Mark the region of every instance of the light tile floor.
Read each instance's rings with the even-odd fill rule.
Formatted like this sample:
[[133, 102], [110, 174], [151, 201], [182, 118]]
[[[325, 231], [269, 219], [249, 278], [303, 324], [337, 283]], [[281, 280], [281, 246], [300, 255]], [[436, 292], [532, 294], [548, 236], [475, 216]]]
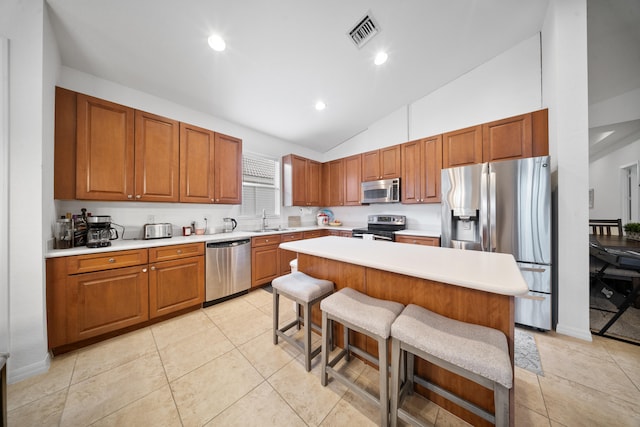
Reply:
[[[336, 382], [332, 382], [325, 388], [320, 385], [317, 357], [311, 373], [305, 372], [303, 358], [288, 343], [272, 344], [272, 295], [264, 290], [257, 290], [244, 296], [54, 358], [47, 373], [8, 386], [8, 426], [353, 426], [375, 426], [378, 420], [377, 410]], [[534, 333], [541, 357], [544, 377], [519, 368], [515, 370], [516, 426], [640, 426], [640, 347], [596, 336], [591, 343], [551, 333]], [[438, 426], [467, 425], [443, 409], [423, 399], [414, 398], [407, 403], [424, 418]], [[360, 383], [375, 390], [377, 372], [356, 359], [340, 369]], [[282, 310], [282, 318], [294, 316], [292, 310]]]

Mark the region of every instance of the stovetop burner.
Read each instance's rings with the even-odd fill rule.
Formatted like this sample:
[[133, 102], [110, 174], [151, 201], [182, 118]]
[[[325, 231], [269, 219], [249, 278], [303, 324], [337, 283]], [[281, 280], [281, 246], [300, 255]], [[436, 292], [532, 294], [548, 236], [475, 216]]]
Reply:
[[351, 235], [355, 238], [364, 238], [363, 235], [373, 235], [373, 240], [380, 240], [395, 241], [395, 236], [394, 232], [406, 229], [406, 217], [402, 215], [368, 215], [368, 228], [354, 229]]

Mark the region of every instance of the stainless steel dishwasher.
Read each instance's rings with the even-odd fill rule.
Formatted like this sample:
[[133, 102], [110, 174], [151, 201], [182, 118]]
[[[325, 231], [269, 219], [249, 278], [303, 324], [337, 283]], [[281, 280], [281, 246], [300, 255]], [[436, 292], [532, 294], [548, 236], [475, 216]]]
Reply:
[[206, 247], [206, 253], [205, 268], [206, 272], [205, 289], [205, 307], [213, 304], [227, 297], [246, 291], [251, 287], [251, 239], [242, 239], [238, 240], [217, 242], [207, 242]]

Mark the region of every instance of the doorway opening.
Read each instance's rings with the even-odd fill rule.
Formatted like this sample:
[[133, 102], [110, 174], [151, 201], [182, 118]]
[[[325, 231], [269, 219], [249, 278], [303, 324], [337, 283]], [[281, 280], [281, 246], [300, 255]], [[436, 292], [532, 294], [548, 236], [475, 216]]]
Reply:
[[625, 224], [629, 222], [640, 222], [640, 183], [639, 179], [640, 161], [635, 163], [623, 166], [620, 169], [621, 213], [622, 223]]

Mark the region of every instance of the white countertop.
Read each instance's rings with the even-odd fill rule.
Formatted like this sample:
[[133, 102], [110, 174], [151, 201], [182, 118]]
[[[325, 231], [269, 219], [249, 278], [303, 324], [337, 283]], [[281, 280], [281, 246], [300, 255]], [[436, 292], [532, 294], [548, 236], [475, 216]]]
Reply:
[[514, 296], [527, 294], [528, 288], [512, 255], [399, 243], [345, 238], [331, 236], [283, 243], [279, 246], [287, 250], [396, 273], [465, 287], [498, 294]]
[[311, 227], [303, 227], [287, 228], [280, 230], [270, 230], [266, 232], [236, 231], [229, 233], [221, 233], [200, 235], [182, 236], [175, 236], [170, 238], [152, 239], [150, 240], [138, 239], [125, 240], [119, 239], [111, 241], [111, 246], [100, 248], [88, 248], [84, 246], [67, 249], [48, 249], [45, 256], [47, 258], [70, 256], [115, 251], [135, 249], [139, 249], [199, 242], [217, 242], [244, 239], [264, 235], [280, 234], [313, 230], [326, 227], [309, 226]]
[[[305, 226], [289, 228], [285, 228], [280, 230], [270, 230], [266, 232], [242, 231], [236, 231], [229, 233], [221, 233], [200, 235], [182, 236], [175, 236], [171, 238], [154, 239], [150, 240], [136, 239], [131, 239], [125, 240], [119, 239], [111, 241], [111, 246], [100, 248], [88, 248], [85, 246], [67, 249], [52, 249], [52, 241], [50, 241], [50, 246], [45, 254], [45, 258], [50, 258], [116, 251], [123, 250], [138, 249], [198, 242], [215, 242], [226, 241], [249, 238], [264, 235], [309, 231], [318, 229], [351, 231], [352, 229], [358, 227], [342, 225], [344, 226], [327, 226], [323, 227], [315, 226]], [[436, 237], [440, 237], [439, 232], [428, 230], [403, 230], [397, 234]]]

